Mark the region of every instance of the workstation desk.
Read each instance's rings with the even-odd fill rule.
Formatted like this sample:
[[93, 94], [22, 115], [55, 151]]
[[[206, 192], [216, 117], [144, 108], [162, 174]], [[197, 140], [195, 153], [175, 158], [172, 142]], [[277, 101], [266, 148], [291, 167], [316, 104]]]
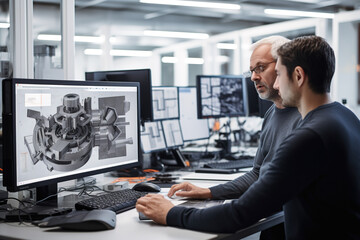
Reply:
[[[255, 224], [239, 231], [233, 234], [217, 234], [181, 229], [173, 227], [159, 225], [151, 221], [143, 221], [139, 220], [138, 213], [135, 208], [130, 210], [116, 215], [117, 220], [115, 229], [111, 230], [88, 232], [84, 232], [64, 230], [57, 228], [40, 228], [30, 224], [20, 224], [17, 222], [12, 222], [0, 223], [0, 239], [23, 239], [40, 240], [44, 239], [51, 240], [62, 240], [66, 239], [87, 240], [112, 239], [127, 239], [131, 240], [144, 239], [167, 239], [182, 240], [197, 239], [201, 240], [208, 239], [240, 239], [283, 222], [283, 212], [280, 212], [261, 220]], [[194, 179], [192, 180], [186, 179], [200, 187], [208, 187], [225, 182], [220, 180], [208, 180]], [[165, 194], [168, 189], [163, 189], [161, 193]], [[187, 173], [180, 173], [186, 176]], [[179, 181], [184, 181], [181, 177]]]

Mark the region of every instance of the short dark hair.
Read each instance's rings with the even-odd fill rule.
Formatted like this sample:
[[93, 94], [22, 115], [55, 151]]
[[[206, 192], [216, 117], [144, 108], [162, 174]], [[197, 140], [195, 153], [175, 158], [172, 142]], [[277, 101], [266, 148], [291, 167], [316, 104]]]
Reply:
[[291, 78], [293, 72], [296, 66], [300, 66], [308, 76], [310, 89], [317, 93], [325, 93], [330, 91], [331, 82], [335, 69], [335, 56], [333, 50], [327, 42], [323, 38], [316, 36], [305, 36], [296, 38], [289, 42], [281, 46], [278, 50], [278, 54], [281, 60], [281, 63], [286, 67], [289, 78]]

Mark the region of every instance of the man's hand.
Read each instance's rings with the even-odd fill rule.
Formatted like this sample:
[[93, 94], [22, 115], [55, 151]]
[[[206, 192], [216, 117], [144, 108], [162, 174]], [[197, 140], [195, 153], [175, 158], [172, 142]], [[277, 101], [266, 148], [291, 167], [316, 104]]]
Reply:
[[136, 207], [137, 211], [142, 212], [143, 214], [157, 223], [161, 224], [166, 225], [166, 218], [169, 211], [174, 206], [170, 201], [165, 199], [163, 195], [157, 194], [147, 194], [147, 195], [137, 200]]
[[209, 190], [211, 189], [198, 187], [188, 182], [184, 182], [182, 183], [173, 185], [170, 189], [168, 193], [169, 198], [175, 194], [176, 196], [194, 198], [201, 199], [205, 199], [212, 198], [211, 191]]

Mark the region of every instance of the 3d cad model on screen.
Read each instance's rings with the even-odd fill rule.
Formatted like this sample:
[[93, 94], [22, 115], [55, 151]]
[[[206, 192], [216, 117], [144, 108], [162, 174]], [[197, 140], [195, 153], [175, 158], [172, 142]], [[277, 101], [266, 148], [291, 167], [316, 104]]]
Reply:
[[56, 113], [47, 117], [42, 115], [41, 112], [30, 109], [27, 110], [27, 117], [32, 118], [36, 120], [32, 136], [24, 136], [24, 141], [34, 165], [41, 161], [44, 163], [49, 171], [57, 170], [65, 172], [77, 169], [85, 165], [90, 158], [93, 147], [98, 146], [99, 160], [110, 158], [126, 156], [126, 144], [133, 144], [133, 138], [126, 138], [126, 125], [130, 125], [126, 120], [125, 115], [130, 109], [130, 102], [125, 101], [125, 96], [105, 97], [98, 99], [98, 109], [92, 109], [91, 97], [83, 98], [83, 106], [80, 102], [80, 95], [73, 93], [68, 93], [63, 98], [63, 104], [57, 107]]

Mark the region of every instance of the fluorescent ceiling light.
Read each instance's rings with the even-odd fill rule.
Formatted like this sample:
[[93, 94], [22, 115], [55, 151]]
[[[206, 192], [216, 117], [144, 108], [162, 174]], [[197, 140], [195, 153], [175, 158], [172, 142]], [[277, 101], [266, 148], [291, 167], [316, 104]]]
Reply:
[[237, 49], [237, 45], [232, 43], [217, 43], [216, 46], [218, 49], [228, 49], [232, 50]]
[[[186, 58], [185, 61], [185, 63], [190, 64], [194, 64], [199, 65], [204, 64], [204, 59], [202, 58]], [[162, 63], [171, 63], [173, 64], [178, 62], [178, 59], [175, 57], [162, 57], [161, 60]]]
[[309, 17], [330, 18], [334, 18], [334, 14], [332, 13], [315, 12], [303, 11], [288, 10], [278, 9], [266, 9], [265, 8], [264, 13], [272, 15], [281, 15], [290, 16]]
[[105, 39], [105, 37], [103, 36], [98, 37], [90, 36], [75, 36], [74, 38], [75, 42], [81, 42], [98, 43], [103, 43]]
[[54, 41], [61, 41], [61, 36], [59, 35], [42, 34], [41, 35], [40, 33], [37, 37], [38, 40]]
[[[127, 56], [144, 57], [148, 57], [152, 55], [152, 51], [147, 51], [129, 50], [116, 50], [112, 49], [114, 50], [110, 50], [110, 55], [115, 56]], [[103, 54], [103, 50], [101, 49], [85, 49], [84, 52], [85, 55], [101, 55]]]
[[145, 30], [144, 33], [144, 35], [149, 36], [161, 37], [178, 38], [197, 39], [205, 39], [209, 38], [209, 35], [204, 33], [200, 33], [182, 32], [164, 31], [157, 31], [149, 30]]
[[150, 57], [152, 55], [152, 51], [148, 51], [130, 50], [110, 50], [110, 55], [115, 56], [122, 56], [139, 57]]
[[289, 0], [287, 1], [298, 2], [305, 3], [309, 3], [313, 4], [318, 3], [321, 1], [319, 0]]
[[85, 49], [84, 52], [85, 55], [102, 55], [103, 52], [102, 49]]
[[237, 4], [222, 3], [208, 2], [192, 1], [174, 0], [140, 0], [141, 3], [155, 4], [170, 5], [182, 6], [191, 7], [213, 8], [218, 9], [223, 9], [238, 10], [242, 7], [241, 6]]
[[10, 27], [10, 23], [5, 23], [7, 22], [4, 23], [0, 23], [0, 28], [5, 28], [5, 29]]
[[[105, 39], [104, 36], [97, 37], [93, 36], [74, 36], [74, 41], [77, 42], [81, 42], [96, 43], [100, 43], [104, 42]], [[61, 35], [42, 34], [41, 34], [40, 33], [37, 37], [38, 40], [55, 41], [61, 41]]]

